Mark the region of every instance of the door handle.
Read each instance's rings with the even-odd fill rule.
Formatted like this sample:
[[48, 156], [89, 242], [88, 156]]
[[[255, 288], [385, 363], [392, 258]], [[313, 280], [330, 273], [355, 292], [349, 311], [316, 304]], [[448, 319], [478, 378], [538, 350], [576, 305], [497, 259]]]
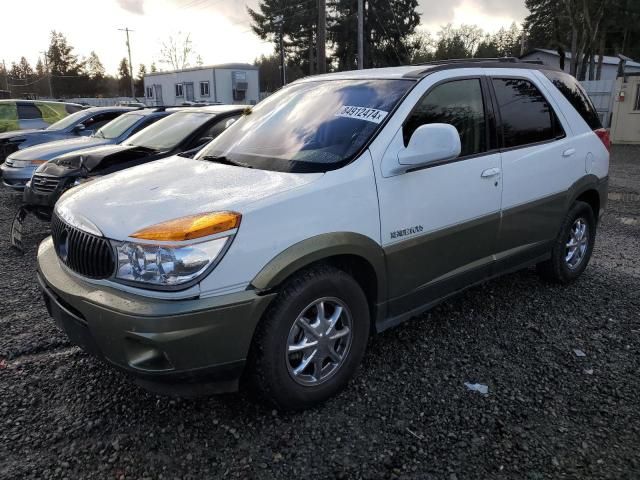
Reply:
[[502, 172], [500, 168], [490, 168], [485, 170], [481, 173], [481, 177], [484, 178], [490, 178], [498, 175]]
[[576, 153], [576, 149], [575, 148], [571, 148], [566, 150], [562, 153], [563, 158], [564, 157], [569, 157], [575, 154]]

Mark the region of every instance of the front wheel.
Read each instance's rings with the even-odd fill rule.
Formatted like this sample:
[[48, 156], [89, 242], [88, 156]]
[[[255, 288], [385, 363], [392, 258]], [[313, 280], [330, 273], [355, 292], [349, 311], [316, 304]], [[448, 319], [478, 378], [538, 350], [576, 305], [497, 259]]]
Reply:
[[249, 360], [249, 372], [253, 387], [260, 397], [281, 408], [293, 410], [304, 409], [323, 401], [336, 394], [345, 387], [359, 365], [365, 350], [368, 337], [370, 320], [367, 299], [357, 282], [348, 274], [336, 268], [328, 266], [319, 266], [300, 273], [287, 282], [259, 325], [254, 340]]
[[590, 259], [595, 242], [596, 224], [593, 212], [589, 204], [581, 201], [576, 201], [566, 216], [559, 233], [553, 246], [550, 259], [537, 265], [538, 273], [547, 280], [557, 283], [567, 284], [578, 278], [586, 268]]

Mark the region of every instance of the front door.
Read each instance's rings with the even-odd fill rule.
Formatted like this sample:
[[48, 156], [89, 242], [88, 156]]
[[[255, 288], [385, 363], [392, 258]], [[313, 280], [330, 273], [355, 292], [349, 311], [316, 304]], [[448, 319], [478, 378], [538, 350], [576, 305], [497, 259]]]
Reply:
[[475, 280], [480, 280], [490, 272], [499, 224], [502, 183], [501, 178], [501, 157], [496, 147], [495, 130], [485, 80], [481, 77], [445, 80], [437, 83], [424, 94], [407, 118], [393, 140], [407, 145], [413, 131], [422, 124], [445, 123], [454, 125], [460, 134], [462, 149], [457, 159], [399, 175], [377, 178], [380, 206], [382, 243], [386, 254], [389, 304], [388, 317], [395, 317], [420, 307]]
[[194, 93], [194, 84], [192, 83], [186, 83], [184, 84], [185, 88], [185, 95], [186, 101], [193, 101], [195, 100]]

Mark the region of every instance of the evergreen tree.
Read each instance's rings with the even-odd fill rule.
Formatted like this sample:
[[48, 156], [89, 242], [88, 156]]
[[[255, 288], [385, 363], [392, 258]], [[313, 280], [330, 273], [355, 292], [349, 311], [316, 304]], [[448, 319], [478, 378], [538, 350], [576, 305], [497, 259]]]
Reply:
[[47, 53], [47, 58], [52, 79], [53, 90], [56, 96], [64, 96], [78, 93], [78, 78], [81, 72], [82, 64], [78, 61], [77, 56], [73, 54], [73, 48], [68, 42], [64, 34], [54, 31], [51, 32], [50, 44]]
[[[313, 74], [315, 70], [315, 52], [316, 48], [315, 41], [317, 26], [318, 12], [316, 0], [297, 0], [293, 2], [286, 0], [261, 0], [256, 10], [247, 7], [247, 10], [252, 22], [251, 26], [253, 31], [262, 39], [273, 43], [275, 52], [279, 54], [280, 27], [283, 33], [285, 54], [287, 60], [299, 66], [307, 74]], [[278, 22], [278, 18], [282, 18], [282, 27]]]
[[122, 58], [119, 64], [118, 71], [118, 94], [121, 96], [129, 96], [131, 93], [131, 77], [128, 62], [126, 58]]
[[[421, 47], [419, 40], [415, 35], [415, 31], [420, 22], [420, 17], [417, 11], [418, 0], [365, 0], [363, 24], [364, 30], [364, 56], [363, 63], [365, 68], [409, 64]], [[335, 51], [335, 61], [339, 70], [357, 68], [357, 0], [335, 0], [329, 3], [332, 9], [330, 14], [329, 37]]]
[[140, 63], [137, 76], [134, 83], [135, 89], [136, 97], [145, 97], [144, 86], [144, 78], [147, 73], [146, 66]]

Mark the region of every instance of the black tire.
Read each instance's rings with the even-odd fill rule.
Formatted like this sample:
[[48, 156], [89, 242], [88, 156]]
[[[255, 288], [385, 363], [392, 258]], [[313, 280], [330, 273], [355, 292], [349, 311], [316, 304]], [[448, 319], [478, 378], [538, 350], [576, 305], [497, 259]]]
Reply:
[[[594, 214], [589, 204], [581, 201], [576, 201], [565, 217], [552, 249], [550, 259], [537, 265], [537, 272], [544, 279], [553, 283], [566, 284], [570, 283], [576, 280], [586, 268], [591, 257], [595, 241], [596, 233], [596, 223]], [[584, 253], [580, 261], [575, 267], [571, 268], [566, 260], [567, 252], [567, 242], [570, 237], [572, 229], [580, 218], [586, 223], [587, 227], [586, 237], [588, 242]]]
[[[320, 265], [300, 272], [284, 284], [280, 293], [269, 308], [257, 328], [249, 357], [247, 373], [251, 389], [260, 401], [266, 400], [278, 408], [286, 410], [303, 410], [324, 401], [340, 392], [354, 374], [364, 354], [369, 334], [370, 318], [368, 303], [365, 295], [358, 283], [348, 274], [341, 270], [327, 265]], [[314, 302], [330, 297], [338, 299], [348, 308], [344, 309], [350, 314], [351, 331], [350, 344], [332, 375], [318, 385], [301, 385], [290, 370], [288, 347], [291, 331], [299, 316]]]

